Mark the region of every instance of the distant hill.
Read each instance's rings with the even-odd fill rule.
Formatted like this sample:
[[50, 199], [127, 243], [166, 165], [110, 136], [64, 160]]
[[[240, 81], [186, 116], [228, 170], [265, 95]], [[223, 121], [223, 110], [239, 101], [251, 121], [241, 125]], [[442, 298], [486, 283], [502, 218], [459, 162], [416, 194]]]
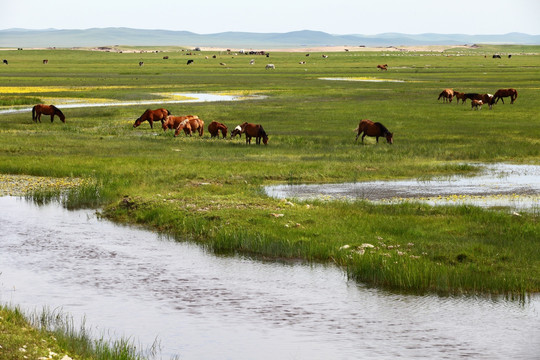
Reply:
[[435, 34], [431, 33], [414, 35], [397, 33], [387, 33], [375, 35], [334, 35], [323, 32], [306, 30], [283, 33], [226, 32], [213, 34], [198, 34], [186, 31], [148, 30], [125, 28], [94, 28], [82, 30], [62, 30], [54, 29], [38, 30], [16, 29], [0, 30], [0, 47], [87, 47], [121, 45], [144, 46], [185, 46], [194, 47], [199, 46], [260, 48], [281, 47], [335, 46], [339, 45], [356, 46], [395, 46], [418, 45], [459, 45], [480, 43], [485, 44], [509, 44], [540, 45], [540, 35], [531, 35], [520, 33], [513, 33], [496, 35]]

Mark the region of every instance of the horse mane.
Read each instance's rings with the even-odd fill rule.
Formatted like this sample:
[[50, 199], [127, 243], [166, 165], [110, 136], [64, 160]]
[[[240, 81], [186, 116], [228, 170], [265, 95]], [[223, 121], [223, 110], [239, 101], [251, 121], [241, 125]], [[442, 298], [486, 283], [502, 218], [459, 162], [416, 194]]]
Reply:
[[171, 115], [171, 113], [168, 109], [164, 109], [167, 111], [167, 116]]
[[63, 114], [62, 111], [55, 106], [54, 105], [50, 105], [50, 106], [54, 111], [59, 113], [62, 114]]
[[380, 130], [382, 134], [390, 133], [390, 132], [384, 125], [379, 122], [375, 122], [377, 123], [374, 123]]
[[259, 135], [260, 135], [265, 138], [267, 138], [268, 137], [265, 131], [262, 126], [263, 125], [259, 125]]

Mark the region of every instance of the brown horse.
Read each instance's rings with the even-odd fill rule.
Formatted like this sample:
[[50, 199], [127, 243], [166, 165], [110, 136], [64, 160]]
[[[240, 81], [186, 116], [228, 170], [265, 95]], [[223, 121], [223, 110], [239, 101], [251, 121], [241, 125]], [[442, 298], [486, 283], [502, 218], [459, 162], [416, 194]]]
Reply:
[[442, 96], [444, 102], [451, 102], [454, 96], [454, 91], [451, 89], [444, 89], [440, 94], [438, 98], [439, 101]]
[[170, 115], [172, 116], [167, 116], [163, 122], [162, 125], [163, 130], [165, 131], [168, 129], [175, 129], [178, 127], [181, 122], [187, 118], [198, 118], [198, 117], [194, 115], [178, 116], [174, 116]]
[[39, 105], [35, 105], [32, 109], [32, 120], [35, 122], [41, 122], [40, 118], [42, 114], [47, 115], [51, 115], [51, 122], [53, 122], [55, 114], [56, 115], [58, 115], [61, 121], [65, 123], [65, 117], [63, 113], [56, 107], [54, 105], [50, 105], [38, 104]]
[[133, 125], [134, 128], [138, 127], [142, 122], [147, 121], [150, 123], [151, 128], [153, 128], [153, 122], [156, 121], [161, 121], [162, 125], [166, 117], [170, 115], [170, 111], [166, 109], [162, 108], [161, 108], [154, 110], [148, 109], [137, 119]]
[[204, 130], [204, 121], [197, 116], [190, 115], [186, 116], [168, 116], [166, 121], [164, 122], [163, 127], [164, 130], [171, 129], [175, 129], [175, 137], [179, 135], [182, 130], [188, 135], [191, 136], [194, 131], [198, 131], [199, 136], [203, 136]]
[[454, 96], [455, 96], [457, 100], [456, 99], [457, 104], [459, 104], [459, 100], [462, 100], [462, 104], [464, 104], [467, 98], [466, 97], [464, 92], [462, 92], [454, 91]]
[[482, 100], [472, 100], [471, 103], [471, 109], [476, 110], [477, 110], [481, 109], [483, 104], [484, 104]]
[[244, 122], [241, 126], [241, 133], [244, 133], [246, 136], [246, 144], [250, 144], [252, 137], [256, 137], [256, 144], [260, 145], [261, 139], [266, 146], [268, 142], [268, 136], [264, 129], [263, 129], [262, 125]]
[[388, 65], [386, 64], [380, 64], [376, 66], [378, 67], [377, 68], [380, 70], [388, 71], [387, 70]]
[[379, 137], [386, 137], [388, 144], [393, 144], [393, 134], [382, 124], [378, 122], [373, 122], [367, 119], [362, 119], [357, 128], [353, 131], [357, 132], [355, 143], [362, 132], [363, 132], [362, 139], [362, 144], [365, 136], [376, 137], [377, 144]]
[[494, 102], [497, 103], [499, 99], [504, 103], [503, 97], [510, 97], [511, 99], [511, 104], [513, 104], [516, 99], [518, 95], [517, 90], [512, 88], [508, 88], [510, 89], [498, 89], [494, 95]]
[[228, 129], [227, 126], [221, 123], [214, 121], [212, 121], [208, 126], [208, 130], [211, 135], [211, 137], [219, 137], [219, 131], [221, 131], [223, 139], [224, 138], [225, 138], [227, 134]]

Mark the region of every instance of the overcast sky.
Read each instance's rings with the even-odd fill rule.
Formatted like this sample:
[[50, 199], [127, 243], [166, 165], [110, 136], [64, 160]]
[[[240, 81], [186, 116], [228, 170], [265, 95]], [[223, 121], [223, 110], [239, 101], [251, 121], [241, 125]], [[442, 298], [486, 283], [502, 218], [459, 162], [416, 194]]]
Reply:
[[261, 33], [274, 32], [281, 33], [300, 30], [315, 30], [335, 34], [364, 34], [368, 35], [389, 32], [416, 34], [424, 33], [503, 34], [511, 32], [520, 32], [536, 35], [540, 34], [540, 0], [369, 0], [188, 0], [92, 0], [88, 1], [68, 0], [0, 0], [0, 29], [16, 28], [37, 29], [79, 29], [113, 27], [124, 27], [146, 29], [185, 30], [201, 34], [235, 31], [257, 32]]

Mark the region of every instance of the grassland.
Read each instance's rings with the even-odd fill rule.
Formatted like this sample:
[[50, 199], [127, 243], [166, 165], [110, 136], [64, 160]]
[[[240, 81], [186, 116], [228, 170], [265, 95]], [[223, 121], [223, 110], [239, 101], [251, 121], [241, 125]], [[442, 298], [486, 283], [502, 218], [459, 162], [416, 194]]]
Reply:
[[[264, 99], [233, 102], [166, 104], [173, 114], [196, 114], [208, 123], [214, 119], [232, 127], [245, 121], [263, 124], [271, 139], [268, 146], [245, 145], [243, 140], [177, 137], [145, 124], [135, 130], [131, 124], [149, 106], [143, 105], [65, 109], [66, 125], [58, 121], [33, 124], [30, 113], [3, 114], [0, 118], [0, 173], [85, 179], [85, 185], [69, 192], [63, 200], [70, 207], [92, 206], [101, 208], [104, 216], [122, 223], [140, 224], [183, 240], [195, 241], [217, 253], [240, 254], [261, 258], [333, 262], [344, 268], [350, 277], [370, 285], [407, 292], [470, 293], [522, 295], [540, 290], [540, 226], [537, 212], [513, 216], [506, 211], [485, 210], [469, 206], [438, 207], [416, 204], [376, 205], [365, 202], [282, 201], [266, 197], [261, 186], [274, 183], [317, 183], [387, 179], [422, 178], [475, 171], [468, 163], [487, 162], [540, 164], [540, 56], [540, 47], [489, 47], [467, 50], [451, 50], [444, 53], [354, 52], [330, 53], [327, 59], [319, 53], [273, 53], [268, 57], [208, 52], [188, 56], [185, 51], [118, 53], [67, 50], [13, 51], [3, 53], [10, 63], [0, 69], [0, 94], [14, 104], [27, 104], [38, 100], [59, 105], [68, 101], [124, 101], [159, 99], [163, 93], [213, 92], [267, 95]], [[498, 88], [516, 88], [520, 94], [515, 104], [497, 104], [493, 110], [471, 111], [470, 105], [445, 104], [436, 98], [444, 87], [467, 92], [494, 93]], [[383, 123], [395, 134], [393, 146], [367, 139], [364, 146], [354, 143], [354, 129], [362, 117]], [[323, 77], [398, 80], [403, 82], [327, 81]], [[33, 192], [35, 197], [55, 197], [58, 190]], [[512, 58], [491, 59], [493, 52], [513, 54]], [[376, 64], [388, 63], [388, 72], [377, 71]], [[264, 70], [265, 63], [276, 64], [276, 70]], [[187, 67], [187, 59], [195, 62]]]

